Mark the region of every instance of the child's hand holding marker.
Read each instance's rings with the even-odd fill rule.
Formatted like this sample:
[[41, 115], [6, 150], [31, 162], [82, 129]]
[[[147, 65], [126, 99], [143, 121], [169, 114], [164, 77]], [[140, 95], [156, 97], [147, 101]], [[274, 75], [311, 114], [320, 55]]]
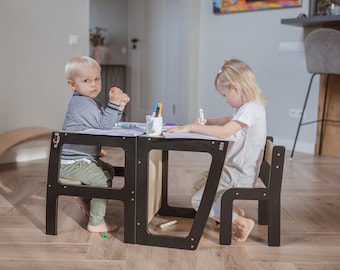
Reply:
[[[191, 124], [188, 124], [180, 126], [167, 129], [166, 132], [173, 133], [184, 133], [193, 132], [197, 132], [198, 127], [196, 126], [198, 125], [202, 126], [206, 124], [207, 123], [207, 119], [204, 118], [204, 116], [203, 109], [199, 109], [199, 116], [195, 122]], [[202, 130], [202, 128], [199, 128], [199, 130]]]
[[121, 90], [121, 89], [117, 87], [113, 87], [110, 89], [109, 96], [110, 102], [114, 104], [119, 106], [119, 110], [122, 111], [123, 111], [126, 105], [130, 100], [130, 97]]

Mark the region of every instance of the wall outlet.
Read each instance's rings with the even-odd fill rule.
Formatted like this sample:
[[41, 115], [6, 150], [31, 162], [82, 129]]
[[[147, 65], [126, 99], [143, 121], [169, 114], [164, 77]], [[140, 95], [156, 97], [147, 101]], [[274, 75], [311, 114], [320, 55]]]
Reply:
[[[300, 119], [302, 113], [302, 109], [290, 109], [289, 112], [290, 117], [293, 118]], [[305, 118], [306, 114], [304, 112], [304, 117], [302, 118]]]

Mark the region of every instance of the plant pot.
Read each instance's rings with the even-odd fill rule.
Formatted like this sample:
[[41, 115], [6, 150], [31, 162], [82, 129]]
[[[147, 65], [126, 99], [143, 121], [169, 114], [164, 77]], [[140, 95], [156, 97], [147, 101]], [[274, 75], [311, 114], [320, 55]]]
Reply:
[[92, 55], [91, 55], [93, 59], [94, 59], [100, 64], [102, 63], [103, 55], [101, 54], [103, 54], [101, 46], [94, 46], [92, 49]]

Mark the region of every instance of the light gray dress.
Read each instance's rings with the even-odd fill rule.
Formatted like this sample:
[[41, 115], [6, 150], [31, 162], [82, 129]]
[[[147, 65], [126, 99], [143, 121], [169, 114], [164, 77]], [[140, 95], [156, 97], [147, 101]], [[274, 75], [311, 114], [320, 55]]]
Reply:
[[[263, 152], [266, 140], [267, 133], [266, 122], [266, 114], [264, 105], [260, 104], [255, 101], [251, 101], [244, 104], [233, 114], [232, 119], [246, 124], [246, 126], [230, 137], [230, 139], [223, 169], [220, 179], [215, 198], [210, 214], [210, 217], [219, 222], [220, 220], [220, 204], [221, 198], [225, 191], [233, 187], [253, 187], [256, 182], [263, 157]], [[195, 186], [199, 188], [192, 198], [192, 202], [193, 208], [197, 210], [201, 201], [204, 189], [202, 185]], [[206, 180], [208, 175], [208, 170], [199, 175], [202, 183], [202, 179]], [[237, 217], [237, 213], [233, 212], [233, 220]]]

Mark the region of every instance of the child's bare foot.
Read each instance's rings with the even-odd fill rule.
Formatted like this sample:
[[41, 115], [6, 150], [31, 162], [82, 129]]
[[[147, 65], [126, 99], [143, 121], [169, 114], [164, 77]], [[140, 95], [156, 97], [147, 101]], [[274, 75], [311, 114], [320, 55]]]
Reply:
[[240, 216], [244, 217], [245, 215], [245, 211], [234, 204], [233, 207], [233, 211], [239, 215]]
[[237, 229], [237, 230], [233, 235], [233, 240], [241, 242], [245, 241], [248, 237], [250, 233], [253, 229], [255, 225], [255, 222], [251, 219], [240, 216], [239, 216], [234, 220], [233, 224], [236, 225]]
[[81, 206], [81, 209], [83, 213], [86, 217], [89, 217], [90, 215], [90, 204], [85, 202], [79, 197], [75, 197], [75, 201]]
[[[233, 205], [233, 210], [236, 214], [237, 213], [238, 216], [240, 216], [244, 217], [245, 215], [245, 214], [244, 210], [240, 208], [235, 205]], [[220, 228], [220, 223], [216, 221], [215, 230], [219, 230]]]
[[91, 232], [115, 232], [119, 230], [119, 226], [118, 225], [107, 222], [105, 222], [101, 224], [96, 226], [90, 225], [87, 226], [87, 230]]

